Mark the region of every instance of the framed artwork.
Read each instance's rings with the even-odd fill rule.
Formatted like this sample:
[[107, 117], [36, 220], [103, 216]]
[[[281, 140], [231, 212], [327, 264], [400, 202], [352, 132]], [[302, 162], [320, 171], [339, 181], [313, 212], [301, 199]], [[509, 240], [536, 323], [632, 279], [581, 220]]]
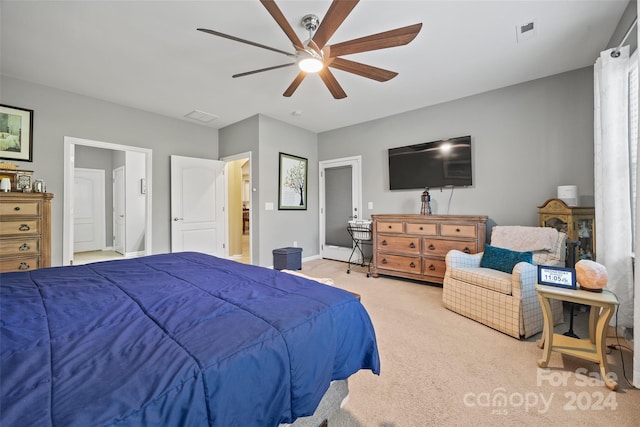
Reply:
[[307, 159], [283, 153], [279, 153], [279, 210], [307, 210]]
[[3, 159], [32, 162], [33, 140], [33, 110], [24, 109], [0, 104], [0, 159]]

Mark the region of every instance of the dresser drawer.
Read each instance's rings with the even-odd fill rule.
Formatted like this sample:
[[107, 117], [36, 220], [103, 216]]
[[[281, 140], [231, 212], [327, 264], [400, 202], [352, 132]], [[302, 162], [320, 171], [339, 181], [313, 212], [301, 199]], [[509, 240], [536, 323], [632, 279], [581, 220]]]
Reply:
[[419, 257], [413, 257], [393, 255], [381, 253], [378, 257], [377, 268], [417, 274], [421, 274], [421, 263]]
[[459, 241], [447, 240], [429, 239], [425, 239], [424, 255], [440, 256], [444, 257], [451, 249], [456, 249], [466, 253], [476, 253], [476, 241]]
[[4, 272], [17, 271], [26, 271], [33, 270], [39, 268], [39, 256], [32, 256], [30, 257], [23, 257], [11, 259], [4, 259], [0, 260], [0, 271]]
[[433, 224], [409, 223], [409, 221], [406, 225], [406, 233], [410, 234], [429, 235], [437, 235], [437, 224], [433, 223]]
[[10, 201], [6, 202], [0, 203], [0, 216], [6, 217], [7, 216], [37, 216], [40, 214], [39, 209], [40, 203], [36, 201]]
[[446, 270], [446, 265], [445, 261], [440, 259], [436, 259], [424, 258], [423, 261], [424, 266], [423, 267], [423, 274], [426, 276], [432, 276], [441, 278], [445, 276], [444, 275]]
[[411, 237], [380, 235], [377, 244], [377, 250], [395, 252], [397, 251], [409, 253], [420, 254], [420, 239], [417, 237]]
[[378, 232], [393, 233], [402, 233], [403, 231], [403, 223], [401, 222], [378, 222], [377, 225], [376, 231]]
[[36, 235], [40, 234], [40, 219], [26, 219], [24, 220], [20, 220], [0, 221], [0, 236], [17, 235], [21, 234], [30, 235]]
[[4, 257], [8, 256], [29, 255], [35, 255], [39, 253], [39, 245], [40, 239], [37, 237], [30, 237], [22, 239], [8, 239], [0, 241], [0, 255]]
[[450, 224], [441, 224], [441, 236], [450, 237], [456, 237], [475, 238], [477, 233], [476, 232], [476, 225]]

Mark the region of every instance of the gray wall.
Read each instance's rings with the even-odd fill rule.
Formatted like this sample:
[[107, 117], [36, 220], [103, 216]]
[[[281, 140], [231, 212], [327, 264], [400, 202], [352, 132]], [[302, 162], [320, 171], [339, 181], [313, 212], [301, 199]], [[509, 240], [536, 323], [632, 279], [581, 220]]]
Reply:
[[[21, 164], [22, 168], [33, 169], [38, 177], [46, 180], [48, 189], [56, 195], [53, 204], [53, 265], [60, 265], [62, 257], [63, 137], [69, 136], [153, 149], [153, 253], [169, 252], [170, 248], [169, 156], [173, 154], [215, 159], [245, 152], [252, 152], [253, 203], [252, 208], [254, 264], [272, 265], [272, 249], [292, 245], [295, 240], [303, 250], [303, 257], [317, 256], [319, 246], [318, 217], [318, 161], [362, 154], [364, 218], [373, 213], [419, 213], [421, 190], [388, 191], [386, 150], [392, 147], [472, 134], [474, 162], [474, 187], [444, 191], [432, 190], [433, 208], [436, 214], [485, 214], [498, 224], [537, 225], [537, 206], [556, 195], [557, 186], [575, 184], [583, 200], [593, 199], [593, 71], [589, 67], [582, 69], [324, 133], [318, 135], [262, 115], [254, 116], [220, 130], [213, 129], [6, 77], [2, 78], [2, 103], [34, 110], [34, 162]], [[304, 211], [278, 211], [278, 155], [279, 151], [308, 158], [308, 209]], [[274, 211], [265, 211], [266, 202], [274, 203]], [[369, 201], [373, 202], [374, 210], [365, 209]]]
[[63, 182], [63, 138], [67, 136], [153, 149], [153, 230], [152, 235], [153, 253], [170, 252], [170, 154], [218, 159], [218, 131], [204, 126], [170, 118], [63, 91], [2, 76], [0, 81], [1, 93], [1, 103], [34, 110], [34, 154], [32, 163], [20, 162], [20, 168], [34, 170], [34, 176], [46, 180], [47, 190], [55, 195], [52, 204], [52, 265], [62, 265]]
[[[470, 214], [487, 215], [497, 224], [537, 225], [537, 207], [550, 198], [556, 197], [558, 185], [577, 185], [582, 201], [593, 201], [593, 67], [582, 69], [489, 92], [361, 124], [318, 134], [318, 160], [327, 160], [362, 154], [363, 201], [364, 217], [377, 213], [420, 213], [420, 190], [390, 191], [388, 180], [387, 148], [466, 135], [472, 135], [473, 165], [473, 187], [465, 188], [431, 190], [433, 214]], [[374, 209], [368, 211], [366, 202], [373, 202]]]
[[[294, 240], [303, 250], [302, 256], [307, 257], [318, 254], [319, 243], [318, 226], [318, 176], [317, 135], [312, 132], [287, 124], [263, 115], [257, 115], [220, 130], [220, 156], [225, 157], [240, 153], [252, 152], [252, 187], [257, 190], [252, 193], [251, 215], [252, 227], [253, 263], [268, 266], [273, 264], [272, 249], [293, 246]], [[307, 210], [303, 211], [278, 210], [278, 188], [279, 156], [280, 152], [308, 158]], [[266, 203], [273, 203], [273, 210], [265, 210]]]

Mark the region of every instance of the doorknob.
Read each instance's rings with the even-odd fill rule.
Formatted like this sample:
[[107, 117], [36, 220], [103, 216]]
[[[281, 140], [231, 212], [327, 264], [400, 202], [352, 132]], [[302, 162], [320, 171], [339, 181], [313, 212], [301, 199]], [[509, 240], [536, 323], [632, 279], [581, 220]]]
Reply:
[[172, 220], [176, 221], [183, 220], [183, 218], [180, 218], [176, 217]]

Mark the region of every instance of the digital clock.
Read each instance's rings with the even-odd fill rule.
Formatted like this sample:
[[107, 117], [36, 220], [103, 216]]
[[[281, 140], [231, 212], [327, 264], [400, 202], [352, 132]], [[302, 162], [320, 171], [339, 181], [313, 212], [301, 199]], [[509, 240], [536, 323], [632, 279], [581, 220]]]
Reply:
[[576, 274], [575, 269], [551, 266], [539, 265], [538, 268], [538, 284], [560, 287], [572, 289], [576, 289]]

